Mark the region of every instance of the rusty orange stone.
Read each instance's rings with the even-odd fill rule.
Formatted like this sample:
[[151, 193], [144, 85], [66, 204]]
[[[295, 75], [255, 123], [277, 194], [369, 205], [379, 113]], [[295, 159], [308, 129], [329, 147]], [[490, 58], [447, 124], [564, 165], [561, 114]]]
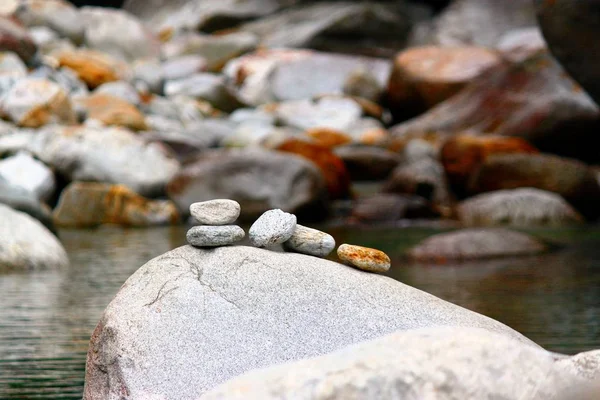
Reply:
[[385, 253], [379, 250], [360, 246], [345, 244], [343, 244], [338, 248], [337, 253], [339, 258], [346, 263], [359, 269], [371, 272], [384, 272], [388, 271], [391, 265], [391, 260]]
[[92, 118], [100, 121], [107, 125], [122, 126], [134, 130], [143, 130], [147, 129], [144, 115], [135, 106], [124, 100], [118, 97], [106, 94], [94, 94], [79, 101], [79, 103], [88, 111], [88, 118]]
[[77, 76], [91, 89], [93, 89], [105, 83], [120, 80], [119, 70], [120, 68], [119, 63], [106, 54], [90, 50], [71, 50], [61, 52], [57, 57], [58, 62], [61, 67], [66, 67], [74, 71]]
[[324, 147], [328, 148], [332, 148], [346, 144], [352, 142], [352, 138], [342, 132], [334, 129], [326, 128], [313, 128], [306, 131], [306, 134], [310, 137], [314, 139], [316, 143]]
[[338, 199], [350, 196], [350, 176], [342, 159], [336, 155], [328, 148], [312, 143], [293, 138], [289, 138], [275, 148], [276, 150], [295, 154], [304, 158], [314, 163], [321, 171], [325, 180], [329, 194], [331, 199]]
[[533, 154], [540, 152], [526, 140], [516, 137], [510, 137], [493, 135], [477, 136], [469, 134], [459, 134], [447, 140], [441, 150], [441, 160], [449, 180], [453, 185], [464, 186], [472, 173], [490, 156], [498, 154], [527, 153]]

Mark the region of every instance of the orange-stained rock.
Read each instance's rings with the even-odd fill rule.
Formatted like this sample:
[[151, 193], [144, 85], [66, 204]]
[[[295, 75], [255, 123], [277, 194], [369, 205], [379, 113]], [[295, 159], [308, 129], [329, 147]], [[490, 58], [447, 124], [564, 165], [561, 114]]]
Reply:
[[74, 182], [64, 189], [53, 215], [56, 226], [65, 227], [90, 227], [105, 224], [112, 224], [128, 226], [142, 226], [174, 224], [180, 222], [180, 216], [174, 203], [169, 200], [151, 200], [139, 195], [124, 185], [115, 185], [106, 183]]
[[98, 120], [107, 125], [122, 126], [134, 130], [143, 130], [147, 129], [144, 115], [133, 105], [118, 97], [106, 94], [94, 94], [78, 101], [79, 105], [85, 108], [88, 114], [87, 117]]
[[306, 131], [306, 133], [309, 137], [313, 138], [316, 143], [324, 147], [332, 148], [346, 144], [352, 142], [352, 138], [344, 133], [334, 129], [326, 128], [313, 128]]
[[346, 244], [341, 244], [337, 250], [337, 254], [340, 259], [346, 263], [359, 269], [371, 272], [384, 272], [388, 271], [391, 265], [391, 260], [383, 251], [365, 247]]
[[56, 56], [60, 66], [67, 67], [75, 72], [79, 78], [87, 84], [89, 88], [93, 89], [104, 83], [120, 80], [124, 67], [119, 62], [108, 55], [100, 52], [80, 49], [81, 50], [68, 50], [62, 51]]
[[501, 59], [496, 52], [482, 47], [444, 47], [428, 46], [411, 48], [402, 52], [396, 57], [391, 75], [388, 83], [387, 96], [390, 108], [393, 114], [400, 118], [404, 118], [416, 115], [451, 97], [480, 75], [492, 67], [500, 63]]
[[498, 135], [477, 136], [469, 134], [459, 134], [448, 139], [441, 148], [441, 160], [447, 175], [449, 183], [459, 188], [463, 188], [469, 177], [481, 164], [488, 156], [495, 154], [526, 153], [538, 153], [537, 149], [523, 139], [515, 137], [498, 136]]
[[307, 159], [317, 165], [324, 177], [330, 198], [335, 199], [344, 198], [350, 196], [350, 177], [343, 161], [329, 149], [320, 145], [292, 138], [289, 138], [277, 146], [275, 150], [291, 153]]

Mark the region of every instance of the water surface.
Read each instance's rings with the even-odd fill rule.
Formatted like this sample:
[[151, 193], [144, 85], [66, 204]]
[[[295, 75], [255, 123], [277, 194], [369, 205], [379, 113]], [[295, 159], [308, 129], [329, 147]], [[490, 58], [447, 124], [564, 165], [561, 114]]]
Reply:
[[[80, 399], [82, 395], [86, 351], [89, 338], [104, 309], [126, 279], [146, 261], [184, 243], [186, 227], [171, 227], [147, 229], [127, 229], [106, 227], [87, 231], [61, 231], [60, 237], [70, 255], [71, 265], [66, 271], [0, 275], [0, 399]], [[391, 276], [403, 282], [465, 307], [499, 320], [521, 332], [547, 349], [571, 354], [600, 347], [600, 228], [540, 231], [534, 234], [564, 245], [564, 249], [543, 256], [489, 261], [458, 265], [410, 265], [401, 256], [403, 250], [436, 231], [423, 228], [392, 229], [328, 228], [339, 243], [346, 242], [380, 248], [391, 256], [393, 264]]]

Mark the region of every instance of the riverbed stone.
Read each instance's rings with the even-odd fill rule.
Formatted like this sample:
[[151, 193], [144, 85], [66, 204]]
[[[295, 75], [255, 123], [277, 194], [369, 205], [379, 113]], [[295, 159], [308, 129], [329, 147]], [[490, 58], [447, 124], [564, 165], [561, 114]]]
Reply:
[[53, 172], [43, 163], [35, 159], [28, 152], [20, 152], [12, 156], [0, 160], [0, 176], [3, 176], [9, 183], [20, 187], [34, 194], [37, 199], [43, 202], [49, 201], [56, 189], [56, 181]]
[[471, 260], [502, 257], [533, 255], [545, 252], [549, 248], [545, 243], [527, 234], [502, 228], [470, 228], [447, 233], [438, 234], [426, 239], [408, 251], [408, 255], [412, 260], [444, 263], [448, 260]]
[[[365, 400], [375, 399], [410, 400], [433, 398], [440, 400], [459, 399], [517, 399], [540, 400], [592, 399], [597, 386], [589, 375], [597, 374], [600, 369], [591, 354], [583, 353], [580, 358], [590, 357], [590, 362], [582, 363], [580, 371], [568, 365], [578, 363], [578, 356], [570, 357], [555, 354], [525, 345], [507, 337], [478, 328], [434, 327], [398, 332], [342, 349], [323, 356], [252, 371], [225, 383], [202, 396], [201, 400], [238, 400], [247, 399], [282, 400], [291, 398], [306, 400], [340, 400], [344, 399]], [[501, 370], [501, 380], [496, 377]]]
[[293, 234], [296, 228], [297, 220], [296, 216], [292, 214], [284, 212], [279, 209], [267, 211], [260, 216], [254, 224], [250, 227], [249, 234], [250, 242], [257, 247], [265, 247], [283, 243], [289, 239]]
[[230, 245], [240, 241], [245, 237], [245, 232], [241, 227], [234, 225], [222, 225], [218, 226], [196, 226], [189, 229], [186, 235], [186, 238], [189, 244], [196, 247], [216, 247]]
[[[250, 370], [326, 354], [344, 347], [401, 330], [441, 326], [485, 328], [537, 349], [537, 345], [504, 324], [447, 302], [382, 275], [365, 273], [328, 260], [295, 253], [281, 253], [246, 246], [228, 246], [207, 250], [183, 246], [149, 261], [126, 281], [104, 312], [91, 338], [86, 369], [85, 400], [93, 400], [119, 396], [125, 386], [131, 398], [163, 398], [198, 399], [201, 394], [221, 383]], [[179, 379], [171, 379], [174, 370]]]
[[11, 52], [0, 52], [0, 77], [8, 77], [21, 78], [26, 76], [28, 71], [26, 66], [22, 60], [15, 53]]
[[0, 176], [0, 203], [4, 204], [14, 209], [28, 214], [32, 217], [40, 221], [45, 227], [54, 232], [55, 228], [53, 222], [50, 208], [39, 200], [34, 193], [20, 186], [8, 181], [1, 173]]
[[26, 214], [15, 210], [3, 204], [0, 204], [0, 244], [0, 272], [29, 271], [36, 270], [59, 269], [68, 267], [69, 263], [68, 257], [62, 245], [56, 237], [38, 221]]
[[234, 200], [224, 199], [217, 199], [207, 201], [194, 203], [190, 205], [190, 215], [195, 218], [198, 223], [205, 225], [227, 225], [236, 221], [240, 214], [241, 210], [240, 204]]
[[338, 247], [337, 252], [338, 257], [344, 262], [361, 270], [372, 272], [387, 272], [391, 265], [391, 261], [385, 253], [379, 250], [360, 246], [345, 244], [343, 244]]
[[113, 95], [100, 93], [95, 93], [87, 97], [79, 99], [75, 102], [86, 114], [88, 119], [94, 119], [101, 122], [105, 125], [112, 126], [121, 126], [136, 131], [148, 129], [144, 116], [136, 106], [121, 98]]
[[297, 223], [293, 234], [283, 245], [285, 249], [304, 254], [320, 257], [327, 257], [335, 247], [335, 239], [330, 235], [324, 232], [298, 224]]
[[109, 55], [101, 52], [82, 48], [74, 50], [62, 50], [53, 55], [61, 67], [66, 67], [72, 70], [81, 80], [87, 84], [91, 90], [105, 83], [121, 80], [126, 75], [127, 67]]
[[75, 43], [82, 43], [85, 29], [83, 20], [78, 10], [70, 2], [63, 0], [22, 0], [14, 13], [15, 18], [28, 27], [37, 27], [41, 26], [49, 28], [56, 32], [60, 35], [69, 39]]
[[33, 61], [37, 51], [37, 47], [33, 40], [26, 30], [22, 25], [10, 18], [2, 16], [0, 16], [0, 52], [8, 51], [16, 53], [24, 62], [29, 63]]

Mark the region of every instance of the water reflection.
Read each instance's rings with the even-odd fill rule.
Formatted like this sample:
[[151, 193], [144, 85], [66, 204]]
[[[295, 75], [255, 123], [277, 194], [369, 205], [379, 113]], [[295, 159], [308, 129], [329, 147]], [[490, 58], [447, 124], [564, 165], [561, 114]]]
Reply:
[[[137, 268], [150, 259], [184, 243], [186, 227], [170, 227], [145, 230], [106, 228], [89, 231], [61, 231], [61, 238], [69, 253], [72, 265], [66, 271], [0, 275], [0, 398], [81, 398], [88, 340], [103, 310], [124, 282]], [[550, 350], [572, 353], [600, 347], [600, 245], [600, 230], [537, 232], [543, 236], [568, 245], [566, 249], [542, 256], [442, 266], [409, 264], [400, 254], [409, 246], [436, 231], [432, 229], [398, 229], [330, 228], [338, 243], [347, 242], [380, 248], [392, 256], [393, 266], [390, 275], [398, 280], [506, 323]]]

